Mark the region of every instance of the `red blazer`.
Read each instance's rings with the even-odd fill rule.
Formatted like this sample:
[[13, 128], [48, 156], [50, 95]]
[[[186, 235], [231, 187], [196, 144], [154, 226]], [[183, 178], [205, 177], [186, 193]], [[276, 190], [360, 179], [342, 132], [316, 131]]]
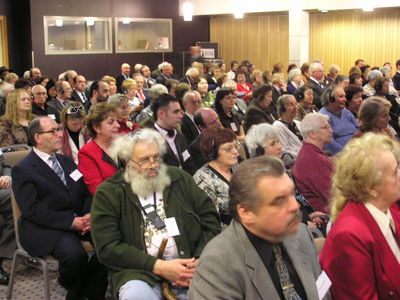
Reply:
[[248, 95], [251, 91], [252, 93], [253, 88], [250, 84], [246, 82], [244, 85], [237, 83], [237, 91], [238, 93], [243, 92], [246, 94], [242, 98], [248, 102], [253, 98]]
[[[350, 201], [344, 208], [333, 225], [331, 230], [328, 235], [322, 252], [320, 257], [322, 270], [323, 268], [332, 282], [331, 293], [335, 300], [390, 300], [400, 300], [400, 265], [390, 248], [379, 227], [365, 206], [362, 204]], [[391, 212], [396, 226], [396, 238], [400, 242], [400, 213], [397, 209], [391, 208]]]
[[92, 140], [82, 147], [78, 154], [78, 161], [79, 159], [78, 168], [81, 173], [82, 173], [84, 181], [88, 188], [90, 192], [93, 196], [97, 188], [102, 182], [112, 176], [116, 172], [118, 167], [112, 159]]

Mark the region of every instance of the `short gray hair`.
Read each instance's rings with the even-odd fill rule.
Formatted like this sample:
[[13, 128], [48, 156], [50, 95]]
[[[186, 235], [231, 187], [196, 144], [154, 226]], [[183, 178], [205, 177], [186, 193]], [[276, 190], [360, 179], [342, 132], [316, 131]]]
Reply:
[[288, 76], [288, 80], [289, 82], [292, 81], [295, 76], [300, 75], [301, 75], [301, 70], [297, 68], [295, 69], [293, 69], [289, 71]]
[[107, 99], [107, 103], [114, 105], [119, 106], [122, 101], [127, 101], [128, 103], [128, 99], [126, 95], [124, 94], [119, 93], [112, 95]]
[[199, 99], [201, 99], [201, 96], [199, 92], [194, 90], [195, 91], [191, 90], [188, 90], [190, 91], [187, 91], [184, 95], [182, 99], [182, 103], [185, 103], [192, 99], [192, 97], [197, 96], [198, 96]]
[[222, 88], [231, 88], [233, 86], [237, 87], [237, 83], [233, 80], [230, 79], [226, 81], [222, 84]]
[[198, 76], [200, 74], [197, 68], [193, 67], [192, 67], [188, 69], [185, 74], [187, 76], [193, 76], [191, 75]]
[[33, 86], [31, 90], [32, 94], [35, 94], [37, 89], [44, 89], [46, 91], [45, 87], [39, 84], [37, 84]]
[[165, 61], [166, 62], [162, 62], [158, 67], [160, 71], [161, 71], [165, 70], [163, 69], [169, 66], [171, 66], [173, 65], [169, 63]]
[[265, 148], [266, 144], [266, 141], [274, 139], [280, 139], [276, 130], [272, 125], [265, 123], [260, 123], [262, 124], [253, 125], [248, 131], [245, 137], [245, 142], [248, 148], [251, 157], [256, 157], [256, 151], [257, 147], [261, 147]]
[[383, 77], [383, 75], [381, 71], [377, 70], [373, 70], [369, 72], [368, 77], [368, 81], [376, 80], [377, 78], [382, 77]]
[[164, 85], [160, 84], [155, 84], [150, 88], [148, 93], [150, 98], [153, 100], [157, 99], [161, 94], [167, 94], [168, 92], [168, 90]]
[[323, 67], [321, 63], [319, 62], [314, 62], [310, 64], [309, 68], [309, 72], [311, 75], [318, 69]]
[[300, 132], [304, 139], [307, 139], [308, 137], [309, 132], [313, 132], [319, 130], [321, 127], [323, 121], [327, 121], [330, 119], [327, 115], [319, 113], [308, 113], [303, 119], [301, 125]]
[[384, 67], [380, 70], [382, 74], [386, 77], [386, 76], [391, 70], [391, 68], [386, 66]]
[[257, 186], [260, 180], [266, 176], [279, 177], [283, 175], [285, 171], [284, 165], [281, 160], [264, 155], [259, 157], [246, 160], [240, 164], [234, 173], [230, 182], [229, 195], [230, 196], [229, 203], [230, 212], [235, 220], [240, 221], [240, 218], [237, 213], [237, 206], [240, 205], [255, 213], [259, 208], [263, 200], [263, 195], [259, 190]]
[[289, 99], [293, 97], [294, 99], [294, 96], [290, 94], [284, 94], [278, 98], [277, 103], [277, 108], [278, 116], [281, 117], [281, 116], [285, 110], [286, 105]]
[[111, 147], [110, 154], [111, 152], [111, 158], [117, 163], [122, 160], [124, 163], [128, 162], [131, 158], [133, 150], [136, 144], [140, 142], [156, 143], [158, 147], [161, 158], [166, 152], [166, 145], [165, 140], [159, 132], [153, 129], [147, 128], [143, 128], [127, 134], [121, 135], [115, 139]]
[[333, 64], [329, 66], [328, 72], [331, 73], [335, 72], [339, 73], [340, 71], [340, 67], [338, 65], [334, 64]]

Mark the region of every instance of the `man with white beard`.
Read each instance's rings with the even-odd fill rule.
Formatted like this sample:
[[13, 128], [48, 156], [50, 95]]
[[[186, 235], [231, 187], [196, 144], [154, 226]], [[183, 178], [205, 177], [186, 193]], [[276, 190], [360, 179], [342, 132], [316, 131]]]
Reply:
[[166, 150], [165, 139], [157, 131], [150, 129], [143, 129], [116, 139], [111, 154], [124, 167], [99, 187], [94, 197], [91, 216], [92, 236], [99, 259], [109, 270], [114, 290], [119, 293], [119, 299], [163, 299], [163, 293], [171, 291], [168, 286], [172, 285], [172, 292], [180, 299], [186, 299], [187, 288], [196, 269], [197, 259], [207, 242], [220, 232], [220, 223], [217, 212], [211, 200], [194, 182], [191, 176], [181, 169], [165, 165], [161, 159]]

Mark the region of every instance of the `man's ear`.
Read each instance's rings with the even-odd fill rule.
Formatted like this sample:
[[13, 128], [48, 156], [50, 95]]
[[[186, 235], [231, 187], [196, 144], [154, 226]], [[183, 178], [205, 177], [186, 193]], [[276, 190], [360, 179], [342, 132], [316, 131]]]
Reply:
[[242, 223], [246, 225], [248, 224], [252, 224], [254, 222], [254, 218], [255, 214], [247, 208], [239, 204], [236, 208], [237, 212], [238, 215]]

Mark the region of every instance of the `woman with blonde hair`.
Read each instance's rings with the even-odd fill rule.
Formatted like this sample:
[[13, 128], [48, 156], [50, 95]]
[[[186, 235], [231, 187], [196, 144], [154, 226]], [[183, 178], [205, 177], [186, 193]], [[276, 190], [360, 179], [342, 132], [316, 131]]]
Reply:
[[111, 76], [105, 75], [101, 80], [105, 82], [109, 85], [110, 95], [110, 96], [116, 94], [117, 92], [116, 80], [115, 78]]
[[6, 109], [5, 114], [1, 117], [0, 122], [0, 147], [18, 144], [29, 144], [27, 133], [28, 125], [35, 117], [32, 113], [32, 108], [28, 92], [24, 89], [16, 89], [8, 94], [7, 98]]
[[360, 138], [351, 140], [344, 148], [335, 161], [333, 181], [333, 193], [331, 209], [333, 224], [327, 238], [320, 258], [322, 267], [332, 282], [331, 291], [333, 298], [343, 300], [399, 299], [400, 291], [400, 213], [396, 203], [400, 194], [400, 174], [399, 170], [400, 154], [399, 144], [394, 140], [384, 135], [366, 133]]

